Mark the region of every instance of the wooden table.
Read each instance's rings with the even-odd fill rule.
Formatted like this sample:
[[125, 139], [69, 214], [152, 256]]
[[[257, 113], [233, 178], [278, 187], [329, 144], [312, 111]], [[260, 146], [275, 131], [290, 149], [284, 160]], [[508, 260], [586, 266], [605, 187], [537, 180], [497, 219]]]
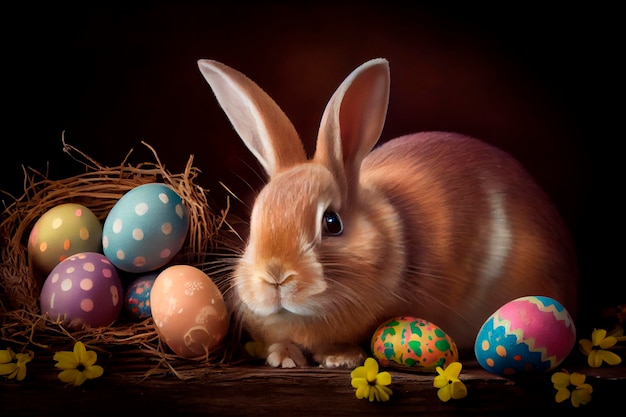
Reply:
[[594, 389], [592, 402], [575, 409], [570, 402], [555, 403], [555, 390], [550, 380], [551, 373], [528, 375], [513, 380], [495, 376], [482, 369], [470, 355], [462, 355], [463, 371], [460, 377], [468, 387], [468, 397], [443, 403], [439, 400], [432, 385], [434, 374], [391, 370], [393, 395], [388, 403], [377, 403], [357, 399], [350, 383], [350, 369], [322, 369], [315, 367], [296, 369], [273, 369], [262, 364], [250, 363], [225, 366], [183, 364], [176, 368], [178, 377], [162, 368], [157, 374], [145, 377], [146, 367], [110, 362], [105, 367], [105, 374], [78, 387], [67, 387], [57, 379], [57, 371], [43, 360], [29, 364], [27, 378], [20, 382], [0, 378], [0, 416], [49, 416], [53, 415], [116, 416], [248, 416], [395, 416], [400, 415], [445, 417], [453, 415], [476, 416], [515, 416], [548, 415], [557, 416], [602, 415], [612, 416], [623, 404], [623, 396], [626, 391], [626, 369], [623, 364], [615, 367], [589, 368], [583, 359], [563, 363], [569, 371], [584, 372]]

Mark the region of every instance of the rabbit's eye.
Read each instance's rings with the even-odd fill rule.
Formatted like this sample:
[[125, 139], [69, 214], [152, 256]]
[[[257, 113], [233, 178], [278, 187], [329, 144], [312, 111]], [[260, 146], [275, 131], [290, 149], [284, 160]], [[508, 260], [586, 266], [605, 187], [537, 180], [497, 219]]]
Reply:
[[340, 216], [336, 212], [330, 211], [326, 211], [323, 216], [324, 229], [327, 234], [335, 236], [340, 235], [343, 231], [343, 225]]

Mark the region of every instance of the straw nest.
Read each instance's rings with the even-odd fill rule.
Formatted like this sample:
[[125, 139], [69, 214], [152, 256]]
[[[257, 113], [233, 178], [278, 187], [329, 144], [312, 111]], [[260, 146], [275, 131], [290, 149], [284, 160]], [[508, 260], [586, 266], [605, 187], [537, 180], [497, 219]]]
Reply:
[[[148, 366], [153, 370], [162, 369], [176, 372], [172, 364], [183, 360], [170, 352], [160, 341], [151, 317], [139, 323], [121, 319], [109, 327], [89, 328], [72, 330], [40, 313], [38, 298], [44, 282], [29, 270], [27, 255], [27, 242], [30, 231], [41, 215], [56, 205], [72, 202], [87, 206], [102, 221], [116, 202], [128, 191], [142, 184], [156, 182], [168, 184], [181, 196], [189, 211], [190, 225], [186, 241], [175, 261], [195, 266], [205, 271], [223, 292], [228, 270], [227, 263], [220, 261], [220, 254], [234, 253], [240, 240], [229, 223], [228, 200], [223, 209], [211, 206], [207, 190], [193, 183], [200, 172], [194, 165], [191, 155], [183, 173], [173, 174], [167, 171], [153, 148], [145, 143], [154, 156], [154, 161], [131, 166], [126, 160], [116, 167], [105, 167], [63, 140], [63, 151], [86, 168], [84, 173], [65, 179], [53, 180], [31, 168], [25, 169], [24, 195], [5, 207], [0, 220], [0, 341], [18, 348], [39, 349], [46, 353], [69, 349], [77, 339], [86, 345], [110, 358], [123, 359], [127, 365]], [[205, 364], [224, 362], [228, 355], [227, 345], [199, 360]]]

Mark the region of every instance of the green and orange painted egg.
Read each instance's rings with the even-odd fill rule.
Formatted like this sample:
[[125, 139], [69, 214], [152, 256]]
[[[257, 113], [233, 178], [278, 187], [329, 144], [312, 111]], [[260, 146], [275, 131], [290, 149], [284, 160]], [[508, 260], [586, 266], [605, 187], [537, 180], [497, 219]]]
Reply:
[[452, 338], [445, 333], [442, 329], [433, 323], [417, 317], [404, 316], [391, 319], [378, 327], [373, 336], [371, 342], [372, 354], [382, 366], [392, 366], [424, 368], [424, 370], [431, 370], [440, 365], [443, 369], [449, 364], [458, 360], [458, 349]]

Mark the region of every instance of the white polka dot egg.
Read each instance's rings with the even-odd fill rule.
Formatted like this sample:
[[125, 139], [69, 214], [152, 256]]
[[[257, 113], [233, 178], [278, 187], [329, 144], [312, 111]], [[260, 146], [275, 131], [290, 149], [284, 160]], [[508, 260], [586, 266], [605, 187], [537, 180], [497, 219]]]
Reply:
[[107, 258], [99, 252], [84, 252], [70, 256], [61, 262], [50, 272], [43, 285], [40, 296], [40, 305], [42, 314], [48, 314], [52, 320], [61, 320], [71, 328], [80, 328], [84, 325], [92, 327], [106, 326], [111, 324], [119, 317], [123, 304], [123, 287], [117, 271]]
[[185, 241], [189, 227], [189, 218], [188, 211], [181, 198], [170, 186], [160, 183], [150, 183], [141, 185], [130, 190], [112, 207], [105, 220], [102, 235], [102, 241], [104, 253], [116, 267], [124, 271], [135, 273], [149, 272], [166, 265], [181, 249]]

